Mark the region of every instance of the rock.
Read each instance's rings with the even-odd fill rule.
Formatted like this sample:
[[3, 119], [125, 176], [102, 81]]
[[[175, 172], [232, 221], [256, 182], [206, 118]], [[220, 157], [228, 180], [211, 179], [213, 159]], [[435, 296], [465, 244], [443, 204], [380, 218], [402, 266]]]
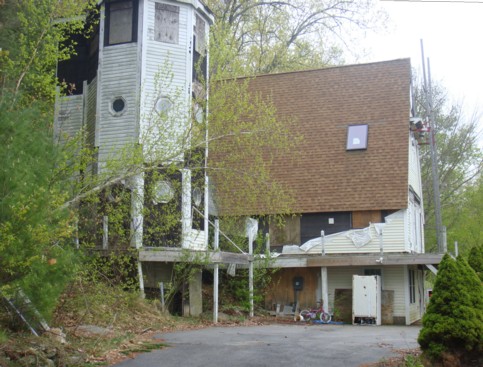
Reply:
[[219, 312], [218, 315], [218, 321], [223, 322], [229, 321], [230, 320], [230, 316], [225, 313], [221, 312]]
[[112, 335], [113, 334], [113, 330], [108, 328], [101, 327], [93, 325], [81, 325], [76, 328], [75, 333], [76, 335], [81, 336], [88, 336], [92, 335], [103, 336], [107, 337]]
[[59, 328], [51, 328], [43, 334], [52, 340], [62, 344], [67, 344], [66, 338], [66, 334]]

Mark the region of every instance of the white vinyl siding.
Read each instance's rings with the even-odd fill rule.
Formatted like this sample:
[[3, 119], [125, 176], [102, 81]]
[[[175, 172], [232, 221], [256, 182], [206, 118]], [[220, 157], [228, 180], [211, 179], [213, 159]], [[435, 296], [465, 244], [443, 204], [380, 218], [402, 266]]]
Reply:
[[[104, 161], [115, 156], [114, 152], [119, 149], [127, 145], [136, 141], [138, 104], [137, 93], [139, 85], [137, 77], [138, 66], [137, 47], [137, 43], [131, 43], [120, 45], [107, 47], [103, 49], [102, 63], [100, 69], [101, 79], [100, 94], [98, 142], [99, 146], [99, 157], [100, 161]], [[111, 112], [111, 103], [115, 97], [122, 97], [126, 102], [125, 112], [119, 116], [114, 116]]]
[[423, 197], [422, 194], [421, 172], [419, 152], [419, 147], [417, 141], [411, 136], [409, 140], [409, 157], [408, 161], [409, 167], [408, 173], [409, 177], [409, 184], [412, 188], [415, 193], [421, 198]]
[[394, 301], [393, 316], [398, 317], [405, 317], [405, 278], [404, 274], [405, 268], [404, 266], [385, 266], [383, 272], [384, 279], [383, 280], [383, 290], [394, 290]]
[[92, 148], [95, 144], [95, 138], [97, 119], [96, 108], [97, 110], [97, 78], [94, 78], [91, 83], [87, 85], [87, 88], [84, 92], [86, 96], [86, 101], [87, 105], [86, 112], [86, 138], [87, 144]]
[[409, 282], [409, 273], [412, 269], [414, 276], [414, 302], [410, 302], [410, 299], [407, 300], [407, 304], [409, 305], [408, 316], [409, 314], [409, 320], [407, 320], [406, 324], [411, 324], [420, 319], [424, 308], [424, 279], [423, 272], [415, 267], [411, 267], [407, 266], [407, 277], [408, 281], [406, 285], [407, 290], [406, 295], [410, 298], [410, 294], [411, 288]]
[[[141, 124], [140, 139], [145, 140], [139, 142], [146, 144], [152, 134], [170, 138], [172, 143], [177, 142], [181, 133], [185, 131], [188, 122], [191, 84], [191, 73], [192, 69], [190, 48], [193, 32], [193, 25], [192, 18], [194, 13], [191, 7], [176, 3], [179, 10], [179, 31], [177, 43], [160, 42], [155, 39], [155, 4], [165, 4], [160, 1], [147, 0], [145, 4], [145, 9], [143, 46], [143, 65], [141, 77], [142, 90], [141, 97]], [[153, 110], [156, 102], [160, 97], [168, 98], [172, 101], [177, 121], [168, 123], [169, 131], [160, 131], [157, 127], [153, 129], [153, 125], [161, 126], [155, 121], [157, 117]], [[177, 130], [180, 134], [173, 134]]]
[[[368, 227], [371, 239], [367, 244], [357, 247], [351, 239], [347, 236], [351, 231], [346, 231], [326, 236], [324, 246], [326, 254], [368, 253], [376, 253], [380, 252], [380, 237], [373, 223]], [[403, 252], [407, 251], [405, 242], [405, 222], [406, 210], [401, 210], [386, 217], [386, 222], [383, 227], [382, 244], [384, 252]], [[322, 251], [322, 244], [317, 244], [306, 253], [315, 253], [320, 254]], [[318, 240], [320, 243], [320, 236]]]
[[55, 141], [62, 144], [68, 140], [77, 137], [83, 126], [84, 95], [74, 95], [72, 96], [57, 97], [57, 104], [54, 126], [54, 131]]
[[[382, 276], [381, 277], [383, 291], [394, 291], [393, 317], [405, 317], [405, 266], [384, 266], [384, 267], [380, 267]], [[329, 305], [331, 310], [333, 310], [335, 290], [338, 289], [352, 289], [352, 275], [364, 275], [364, 269], [369, 267], [328, 267]], [[370, 267], [374, 269], [379, 267]]]

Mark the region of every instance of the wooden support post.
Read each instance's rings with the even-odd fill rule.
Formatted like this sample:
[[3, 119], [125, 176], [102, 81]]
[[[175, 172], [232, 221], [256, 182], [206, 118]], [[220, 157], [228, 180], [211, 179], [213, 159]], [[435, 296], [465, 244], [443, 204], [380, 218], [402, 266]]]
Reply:
[[[144, 175], [141, 173], [131, 178], [131, 219], [132, 217], [131, 226], [131, 246], [139, 250], [142, 247], [143, 233], [143, 220], [144, 190]], [[144, 282], [141, 262], [138, 259], [137, 269], [138, 273], [140, 292], [141, 297], [145, 298], [144, 287]]]
[[327, 267], [321, 267], [321, 288], [322, 300], [323, 304], [322, 305], [325, 312], [329, 312], [328, 299], [328, 282]]
[[190, 234], [192, 226], [192, 221], [191, 198], [191, 171], [188, 169], [182, 169], [182, 201], [181, 206], [182, 220], [181, 218], [182, 226], [182, 248], [188, 248], [192, 247], [190, 240]]
[[[215, 262], [214, 267], [213, 292], [213, 322], [216, 324], [218, 321], [218, 306], [219, 284], [219, 264]], [[217, 218], [215, 221], [214, 245], [214, 249], [216, 252], [219, 248], [219, 221]]]
[[270, 249], [271, 251], [270, 244], [270, 237], [269, 233], [266, 233], [266, 250], [267, 254], [270, 254]]
[[379, 235], [379, 240], [380, 254], [382, 258], [384, 252], [383, 241], [383, 230], [381, 227]]
[[109, 249], [108, 248], [108, 219], [109, 219], [107, 215], [106, 215], [104, 216], [103, 217], [103, 222], [102, 220], [103, 228], [102, 245], [102, 249], [105, 250]]
[[[250, 257], [249, 264], [249, 301], [250, 305], [249, 316], [251, 319], [254, 315], [254, 291], [253, 286], [254, 288], [253, 280], [254, 276], [253, 259], [254, 258]], [[252, 233], [249, 233], [248, 239], [249, 245], [249, 255], [253, 255], [253, 243], [254, 239]]]
[[165, 311], [165, 305], [164, 288], [164, 283], [162, 282], [159, 283], [160, 289], [160, 297], [161, 307], [163, 314]]

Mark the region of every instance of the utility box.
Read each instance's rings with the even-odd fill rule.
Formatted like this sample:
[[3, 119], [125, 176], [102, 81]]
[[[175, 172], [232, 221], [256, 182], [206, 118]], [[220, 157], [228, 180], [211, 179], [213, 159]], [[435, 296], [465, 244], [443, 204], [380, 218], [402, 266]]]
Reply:
[[362, 325], [362, 324], [381, 325], [381, 277], [378, 275], [365, 276], [353, 275], [353, 300], [352, 323]]

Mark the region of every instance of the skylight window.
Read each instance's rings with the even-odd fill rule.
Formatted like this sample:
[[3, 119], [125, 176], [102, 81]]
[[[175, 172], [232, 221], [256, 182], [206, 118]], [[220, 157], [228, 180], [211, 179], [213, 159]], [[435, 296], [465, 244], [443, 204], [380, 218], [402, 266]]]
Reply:
[[362, 150], [367, 149], [368, 129], [368, 124], [361, 124], [359, 125], [352, 125], [348, 126], [347, 140], [347, 144], [346, 149], [349, 150]]

